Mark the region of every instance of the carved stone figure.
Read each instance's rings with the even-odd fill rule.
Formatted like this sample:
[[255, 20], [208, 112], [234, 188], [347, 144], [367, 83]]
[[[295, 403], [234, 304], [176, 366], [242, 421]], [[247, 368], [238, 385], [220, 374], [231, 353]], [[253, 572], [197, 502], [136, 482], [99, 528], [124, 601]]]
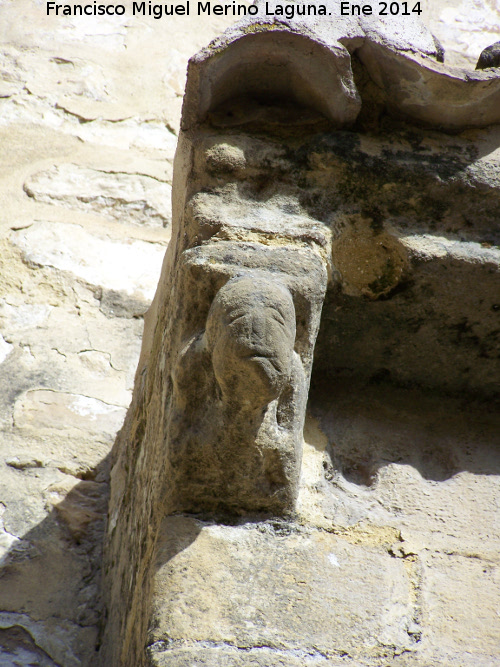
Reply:
[[301, 359], [294, 349], [296, 333], [295, 310], [291, 293], [270, 274], [250, 273], [230, 279], [216, 294], [209, 311], [205, 331], [194, 337], [179, 355], [174, 373], [173, 391], [172, 436], [169, 442], [169, 460], [171, 468], [171, 481], [168, 492], [174, 508], [194, 511], [221, 509], [280, 512], [292, 509], [297, 494], [301, 459], [302, 434], [307, 388]]
[[228, 282], [218, 293], [212, 304], [208, 315], [206, 333], [207, 347], [211, 354], [215, 376], [222, 395], [222, 402], [229, 410], [234, 404], [254, 411], [260, 411], [279, 396], [290, 377], [296, 330], [293, 300], [287, 289], [278, 283], [272, 282], [272, 276], [255, 277], [250, 275], [243, 275]]

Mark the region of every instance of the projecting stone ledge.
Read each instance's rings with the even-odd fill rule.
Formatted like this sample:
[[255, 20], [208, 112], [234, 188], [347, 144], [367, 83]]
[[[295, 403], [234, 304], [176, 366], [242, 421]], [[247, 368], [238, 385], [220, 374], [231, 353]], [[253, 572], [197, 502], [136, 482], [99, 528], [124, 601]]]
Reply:
[[[189, 518], [171, 517], [163, 523], [160, 536], [161, 546], [157, 556], [156, 593], [148, 649], [153, 665], [167, 665], [171, 653], [174, 665], [178, 663], [179, 650], [195, 650], [206, 645], [216, 646], [221, 665], [242, 664], [265, 664], [262, 659], [274, 658], [274, 664], [322, 664], [335, 664], [335, 660], [348, 655], [353, 659], [384, 658], [389, 646], [393, 652], [410, 650], [414, 644], [415, 625], [410, 583], [406, 575], [404, 562], [379, 549], [353, 545], [331, 534], [268, 523], [246, 524], [239, 526], [212, 525]], [[236, 647], [240, 653], [240, 662], [230, 661]], [[203, 655], [199, 655], [195, 664], [210, 664]]]
[[[390, 113], [448, 131], [456, 132], [468, 127], [483, 127], [500, 122], [500, 80], [493, 56], [480, 61], [482, 69], [471, 71], [444, 65], [444, 52], [438, 40], [413, 16], [340, 16], [337, 0], [325, 0], [328, 16], [304, 15], [291, 19], [275, 15], [244, 19], [190, 60], [181, 125], [184, 130], [194, 127], [216, 108], [222, 110], [230, 97], [289, 99], [300, 105], [316, 108], [337, 127], [354, 123], [367, 99], [366, 79], [352, 65], [352, 60], [359, 63], [377, 92], [372, 101]], [[273, 11], [278, 3], [258, 1], [262, 14]], [[488, 53], [497, 53], [493, 44]], [[234, 76], [235, 62], [239, 76]]]
[[[312, 513], [296, 515], [297, 499], [304, 484], [303, 431], [310, 382], [327, 396], [339, 382], [349, 397], [361, 386], [416, 387], [442, 395], [463, 395], [486, 403], [495, 396], [499, 253], [495, 246], [499, 212], [498, 135], [494, 129], [455, 137], [401, 122], [401, 117], [450, 131], [500, 121], [499, 80], [496, 72], [459, 73], [438, 62], [441, 53], [432, 36], [419, 23], [345, 22], [243, 22], [191, 60], [174, 171], [172, 235], [154, 302], [145, 319], [145, 330], [132, 403], [114, 448], [104, 573], [107, 615], [100, 664], [145, 666], [147, 643], [153, 664], [181, 665], [192, 659], [204, 664], [263, 664], [330, 664], [343, 658], [360, 665], [419, 649], [419, 571], [410, 552], [404, 564], [384, 541], [352, 543], [335, 539], [335, 513], [312, 520]], [[314, 492], [325, 496], [325, 505], [340, 505], [353, 489], [330, 484], [337, 443], [329, 442], [329, 460], [319, 437], [317, 451], [319, 474]], [[397, 542], [393, 513], [352, 510], [351, 523], [374, 520]], [[273, 516], [283, 521], [284, 533], [267, 529]], [[362, 460], [357, 480], [364, 479]]]

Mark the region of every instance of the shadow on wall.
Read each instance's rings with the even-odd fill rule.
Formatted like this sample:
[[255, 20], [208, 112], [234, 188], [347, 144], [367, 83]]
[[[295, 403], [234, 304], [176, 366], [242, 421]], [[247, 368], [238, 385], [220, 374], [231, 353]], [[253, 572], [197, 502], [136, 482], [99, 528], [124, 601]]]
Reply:
[[[96, 664], [103, 621], [103, 612], [101, 596], [101, 571], [103, 544], [109, 495], [109, 469], [111, 455], [108, 455], [78, 483], [67, 494], [40, 523], [17, 540], [0, 561], [0, 666], [15, 667], [21, 665], [36, 665], [40, 667], [90, 667]], [[175, 535], [175, 548], [168, 556], [174, 556], [194, 541], [199, 531], [183, 539], [182, 535]], [[47, 497], [58, 497], [58, 484], [47, 488]], [[12, 474], [22, 474], [17, 470], [10, 469]], [[36, 475], [37, 468], [33, 468], [31, 472]]]
[[327, 480], [332, 481], [338, 476], [360, 487], [374, 487], [385, 467], [393, 465], [411, 466], [427, 481], [444, 482], [465, 471], [479, 476], [500, 474], [500, 449], [497, 444], [500, 430], [500, 412], [495, 401], [473, 399], [469, 396], [451, 397], [434, 392], [392, 386], [380, 377], [365, 386], [355, 382], [334, 382], [313, 372], [312, 385], [307, 409], [318, 421], [321, 428], [328, 438], [327, 456], [324, 463], [324, 473]]
[[[43, 521], [14, 544], [2, 563], [0, 593], [0, 653], [2, 665], [35, 664], [45, 667], [77, 667], [95, 664], [99, 642], [99, 628], [102, 612], [100, 597], [100, 572], [109, 479], [109, 456], [96, 467], [91, 479], [80, 481]], [[412, 466], [426, 479], [441, 484], [463, 470], [479, 475], [500, 475], [500, 452], [495, 439], [500, 427], [498, 414], [491, 403], [435, 395], [417, 390], [395, 388], [381, 381], [362, 386], [342, 382], [335, 385], [315, 374], [308, 407], [330, 440], [323, 468], [326, 481], [338, 475], [358, 486], [371, 487], [384, 467], [394, 464]], [[173, 523], [185, 529], [164, 535], [156, 567], [163, 567], [197, 539], [202, 526], [193, 521]], [[232, 523], [232, 517], [217, 517], [224, 523]], [[258, 520], [239, 518], [239, 523]]]
[[[48, 487], [46, 494], [46, 503], [54, 507], [45, 519], [13, 544], [0, 565], [0, 665], [39, 665], [43, 667], [76, 667], [95, 664], [101, 614], [100, 589], [102, 546], [109, 491], [109, 455], [73, 487], [60, 503], [54, 504], [65, 492], [57, 483]], [[37, 474], [37, 468], [22, 472], [9, 466], [10, 474]]]

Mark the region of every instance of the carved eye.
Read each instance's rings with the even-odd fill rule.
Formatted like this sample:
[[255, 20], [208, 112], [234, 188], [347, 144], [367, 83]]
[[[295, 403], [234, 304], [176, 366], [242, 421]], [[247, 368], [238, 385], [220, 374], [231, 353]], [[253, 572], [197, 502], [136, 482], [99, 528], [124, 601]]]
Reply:
[[278, 323], [284, 327], [286, 326], [286, 321], [283, 315], [278, 311], [274, 309], [273, 310], [273, 317]]
[[247, 312], [237, 311], [232, 313], [231, 313], [228, 318], [229, 322], [230, 325], [235, 323], [240, 320], [245, 318], [248, 314]]

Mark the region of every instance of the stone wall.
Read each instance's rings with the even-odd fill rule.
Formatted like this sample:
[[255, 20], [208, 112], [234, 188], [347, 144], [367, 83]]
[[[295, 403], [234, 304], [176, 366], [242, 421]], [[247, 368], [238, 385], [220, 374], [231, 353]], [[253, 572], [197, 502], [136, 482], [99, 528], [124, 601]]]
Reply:
[[2, 461], [0, 511], [0, 546], [2, 561], [0, 588], [0, 664], [94, 665], [98, 631], [102, 525], [107, 509], [108, 455], [130, 400], [143, 330], [143, 316], [154, 294], [170, 233], [172, 168], [188, 57], [221, 31], [229, 21], [173, 18], [166, 24], [148, 17], [122, 20], [118, 17], [84, 19], [47, 17], [44, 3], [28, 0], [0, 1], [0, 202], [1, 237], [0, 266], [0, 409]]
[[[0, 512], [0, 665], [94, 665], [102, 636], [101, 574], [103, 527], [107, 511], [110, 449], [130, 403], [141, 343], [144, 315], [154, 295], [170, 234], [172, 169], [178, 133], [187, 59], [230, 24], [232, 18], [88, 19], [46, 17], [44, 3], [25, 0], [0, 1], [1, 268], [0, 273], [0, 410], [2, 458]], [[337, 260], [348, 286], [339, 299], [330, 291], [317, 352], [325, 357], [329, 342], [339, 334], [350, 368], [369, 368], [369, 383], [356, 372], [353, 385], [331, 381], [343, 364], [318, 364], [313, 373], [310, 408], [306, 416], [299, 492], [295, 520], [217, 520], [212, 516], [172, 516], [162, 523], [155, 598], [148, 642], [153, 664], [185, 665], [426, 664], [494, 665], [498, 659], [498, 457], [494, 448], [495, 416], [483, 401], [489, 397], [492, 305], [477, 292], [461, 293], [464, 277], [448, 283], [450, 294], [431, 298], [432, 313], [408, 314], [403, 291], [395, 299], [357, 302], [356, 320], [371, 322], [358, 349], [353, 336], [352, 303], [361, 277], [349, 269], [350, 235], [338, 239]], [[470, 253], [470, 282], [487, 285], [498, 189], [498, 129], [454, 137], [389, 126], [388, 135], [343, 146], [350, 159], [332, 166], [328, 152], [339, 154], [338, 146], [317, 151], [312, 166], [319, 189], [326, 174], [357, 171], [360, 197], [371, 169], [378, 172], [383, 206], [409, 194], [401, 184], [390, 190], [395, 177], [381, 176], [377, 155], [397, 154], [396, 170], [403, 170], [417, 153], [422, 163], [406, 177], [421, 199], [412, 204], [415, 217], [448, 226], [452, 238], [410, 249], [428, 269], [430, 255], [439, 258], [432, 281], [411, 287], [420, 304], [429, 304], [429, 292]], [[473, 0], [461, 3], [423, 3], [424, 19], [445, 46], [448, 61], [472, 68], [482, 48], [500, 38], [498, 4]], [[405, 333], [390, 343], [392, 358], [370, 342], [386, 338], [394, 307]], [[424, 342], [440, 333], [438, 316], [451, 303], [442, 349], [427, 356]], [[138, 654], [150, 620], [146, 602], [131, 624]], [[407, 385], [408, 359], [420, 373], [419, 387], [429, 378], [426, 391]], [[408, 331], [427, 326], [432, 323], [417, 350], [408, 345]], [[362, 221], [355, 248], [362, 251], [373, 230]], [[133, 503], [142, 508], [143, 526], [149, 522], [139, 482]], [[457, 395], [447, 391], [465, 377]], [[394, 376], [405, 388], [390, 386]]]
[[497, 0], [463, 0], [459, 2], [452, 0], [428, 0], [421, 4], [424, 8], [424, 20], [445, 47], [446, 61], [458, 66], [474, 66], [482, 50], [499, 39], [500, 33], [498, 15], [500, 9]]

